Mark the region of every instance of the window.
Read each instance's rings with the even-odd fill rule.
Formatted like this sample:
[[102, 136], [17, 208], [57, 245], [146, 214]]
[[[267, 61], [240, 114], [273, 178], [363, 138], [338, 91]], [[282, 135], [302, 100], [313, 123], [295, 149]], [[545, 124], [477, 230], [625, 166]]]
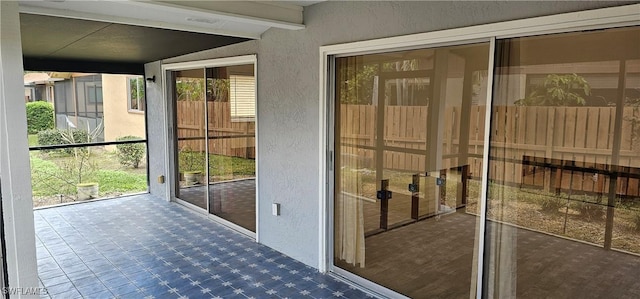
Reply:
[[129, 99], [128, 101], [129, 105], [128, 110], [133, 111], [145, 111], [145, 88], [143, 78], [142, 76], [137, 76], [135, 77], [129, 77], [128, 82], [128, 95]]
[[255, 79], [253, 76], [235, 75], [229, 75], [230, 87], [230, 100], [231, 116], [232, 122], [251, 122], [255, 121]]
[[89, 103], [101, 103], [103, 102], [103, 98], [102, 87], [100, 84], [92, 83], [87, 83], [86, 86], [86, 92], [87, 98]]

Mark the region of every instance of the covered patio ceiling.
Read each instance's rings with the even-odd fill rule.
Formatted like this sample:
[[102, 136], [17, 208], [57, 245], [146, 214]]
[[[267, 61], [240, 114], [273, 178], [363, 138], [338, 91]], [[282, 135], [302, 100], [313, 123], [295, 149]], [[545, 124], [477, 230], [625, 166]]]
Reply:
[[260, 38], [261, 34], [271, 28], [295, 30], [304, 28], [302, 17], [302, 6], [315, 3], [302, 1], [292, 2], [231, 2], [217, 1], [211, 2], [193, 1], [20, 1], [20, 20], [24, 66], [24, 70], [37, 71], [92, 72], [142, 74], [145, 63]]

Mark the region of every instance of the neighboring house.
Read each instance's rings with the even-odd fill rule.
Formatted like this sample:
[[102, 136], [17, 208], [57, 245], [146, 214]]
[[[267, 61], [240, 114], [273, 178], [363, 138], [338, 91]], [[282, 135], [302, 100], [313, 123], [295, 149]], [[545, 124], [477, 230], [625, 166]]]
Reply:
[[25, 102], [42, 101], [46, 101], [52, 103], [55, 97], [54, 89], [54, 85], [56, 81], [64, 80], [63, 78], [57, 77], [52, 77], [51, 75], [56, 73], [39, 73], [29, 72], [24, 75], [25, 97]]
[[113, 141], [119, 137], [126, 136], [135, 136], [145, 138], [146, 134], [145, 129], [145, 120], [144, 81], [142, 76], [120, 75], [102, 74], [103, 112], [104, 138], [105, 141]]
[[[56, 82], [55, 87], [56, 99], [55, 97], [54, 106], [56, 117], [56, 127], [60, 129], [74, 128], [86, 130], [92, 130], [99, 126], [103, 121], [103, 103], [102, 80], [100, 74], [71, 73], [68, 78], [62, 81]], [[103, 141], [105, 136], [101, 133], [97, 141]]]
[[54, 104], [56, 119], [56, 127], [60, 129], [76, 128], [86, 130], [93, 130], [102, 123], [103, 131], [96, 141], [112, 141], [119, 137], [130, 135], [145, 137], [144, 116], [145, 103], [144, 98], [144, 81], [141, 76], [102, 74], [68, 73], [51, 72], [47, 73], [30, 73], [24, 75], [25, 89], [25, 102], [41, 100]]

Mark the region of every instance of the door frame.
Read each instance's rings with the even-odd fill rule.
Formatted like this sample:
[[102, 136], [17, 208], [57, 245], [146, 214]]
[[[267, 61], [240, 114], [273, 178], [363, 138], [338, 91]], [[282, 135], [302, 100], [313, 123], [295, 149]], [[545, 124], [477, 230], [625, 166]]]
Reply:
[[[168, 200], [180, 204], [217, 222], [252, 238], [259, 242], [259, 168], [257, 161], [259, 161], [259, 144], [258, 140], [259, 132], [258, 119], [259, 103], [257, 99], [258, 92], [257, 67], [257, 54], [193, 61], [162, 64], [163, 98], [167, 106], [166, 123], [166, 127], [168, 131], [165, 160], [168, 172], [167, 179], [167, 188]], [[176, 108], [173, 99], [172, 88], [173, 84], [170, 72], [193, 69], [234, 66], [247, 64], [253, 64], [254, 68], [254, 73], [256, 94], [255, 105], [256, 109], [255, 122], [255, 170], [256, 174], [255, 179], [255, 218], [256, 224], [255, 233], [232, 222], [210, 213], [209, 209], [204, 209], [180, 199], [176, 197], [176, 190], [178, 182], [176, 167], [177, 167], [176, 154], [176, 137], [175, 116]], [[207, 198], [207, 208], [209, 206]]]
[[[319, 182], [319, 220], [319, 254], [318, 267], [321, 272], [333, 272], [383, 295], [387, 294], [398, 296], [395, 292], [333, 265], [333, 233], [334, 151], [334, 108], [335, 80], [334, 75], [336, 57], [347, 56], [421, 48], [428, 48], [490, 41], [490, 55], [488, 76], [489, 86], [493, 86], [494, 55], [496, 39], [609, 28], [640, 25], [640, 19], [637, 14], [640, 9], [640, 3], [622, 6], [545, 16], [431, 32], [324, 46], [319, 47]], [[484, 242], [485, 234], [488, 163], [483, 163], [480, 219], [478, 249], [478, 257], [484, 256]], [[476, 297], [481, 299], [483, 290], [483, 258], [477, 258], [477, 266]], [[491, 116], [491, 109], [486, 109], [485, 126], [485, 144], [489, 144]], [[492, 106], [492, 88], [487, 89], [487, 108]], [[484, 146], [483, 161], [488, 161], [489, 146]]]

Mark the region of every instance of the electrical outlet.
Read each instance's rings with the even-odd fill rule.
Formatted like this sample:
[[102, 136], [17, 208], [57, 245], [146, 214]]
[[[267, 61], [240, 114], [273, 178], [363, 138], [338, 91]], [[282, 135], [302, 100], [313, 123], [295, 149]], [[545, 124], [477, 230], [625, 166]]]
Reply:
[[273, 203], [272, 206], [272, 215], [275, 216], [279, 216], [280, 214], [280, 204], [278, 203]]

